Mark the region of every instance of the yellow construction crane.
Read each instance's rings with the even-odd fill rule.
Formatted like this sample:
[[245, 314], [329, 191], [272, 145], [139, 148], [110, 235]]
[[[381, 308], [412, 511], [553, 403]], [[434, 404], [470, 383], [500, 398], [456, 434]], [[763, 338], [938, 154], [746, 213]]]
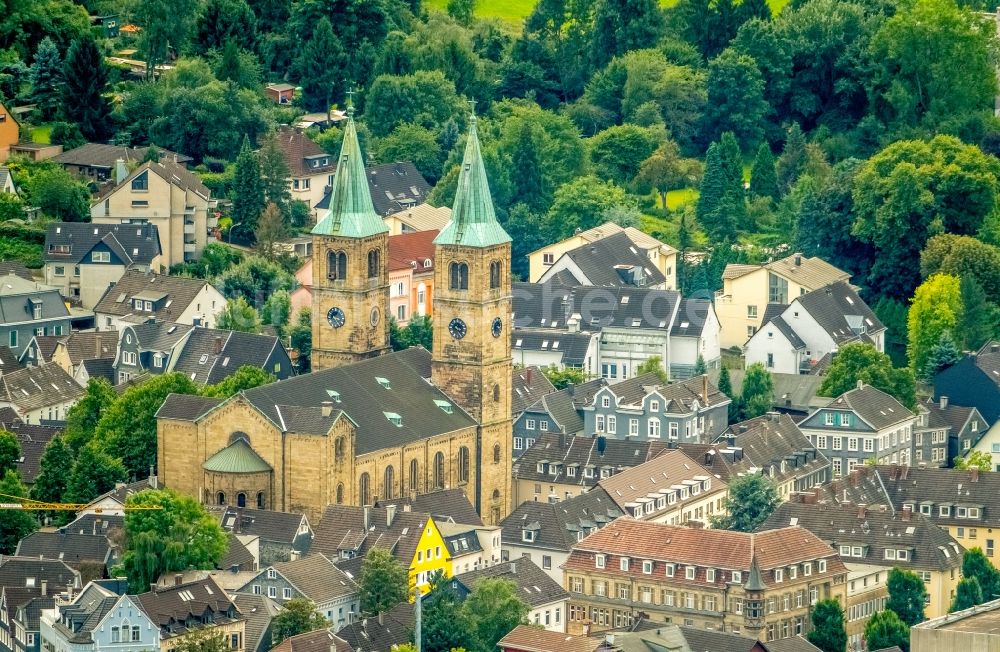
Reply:
[[[0, 509], [34, 510], [41, 511], [57, 510], [68, 511], [78, 511], [88, 508], [98, 514], [104, 512], [102, 508], [82, 503], [52, 503], [0, 493], [0, 500], [12, 499], [17, 502], [0, 502]], [[110, 511], [161, 510], [162, 506], [154, 505], [152, 506], [119, 506], [108, 509]]]

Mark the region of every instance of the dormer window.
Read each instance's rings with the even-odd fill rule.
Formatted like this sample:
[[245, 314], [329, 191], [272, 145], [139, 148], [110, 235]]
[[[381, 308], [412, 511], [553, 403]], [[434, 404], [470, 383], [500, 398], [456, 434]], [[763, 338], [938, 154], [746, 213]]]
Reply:
[[609, 408], [610, 406], [610, 398], [606, 396], [603, 396], [601, 400], [601, 404], [603, 408]]
[[653, 412], [658, 412], [660, 408], [660, 404], [658, 400], [654, 400], [650, 401], [650, 411]]
[[536, 539], [536, 532], [533, 530], [524, 529], [526, 530], [522, 530], [522, 541], [529, 543], [533, 543]]
[[454, 410], [452, 404], [447, 401], [441, 400], [434, 400], [434, 404], [447, 414], [452, 414]]
[[397, 427], [402, 427], [403, 424], [401, 415], [397, 413], [391, 412], [384, 412], [384, 416], [392, 423]]
[[950, 517], [950, 506], [945, 505], [941, 505], [939, 508], [939, 516], [944, 517]]
[[381, 386], [385, 389], [391, 389], [390, 381], [386, 378], [382, 377], [376, 377], [376, 380], [380, 386]]
[[595, 567], [599, 569], [604, 569], [606, 566], [606, 556], [602, 554], [596, 554], [595, 557]]

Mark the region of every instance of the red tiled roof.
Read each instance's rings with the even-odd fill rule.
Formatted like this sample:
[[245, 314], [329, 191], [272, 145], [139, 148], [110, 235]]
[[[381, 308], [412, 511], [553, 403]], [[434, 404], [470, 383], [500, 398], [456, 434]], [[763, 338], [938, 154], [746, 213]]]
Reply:
[[[435, 248], [433, 242], [439, 231], [435, 230], [406, 233], [389, 237], [389, 266], [390, 272], [412, 268], [412, 264], [415, 260], [417, 264], [416, 270], [428, 272], [433, 269], [434, 254]], [[424, 260], [431, 260], [431, 267], [424, 267]]]
[[[831, 572], [843, 567], [832, 548], [806, 529], [796, 526], [756, 533], [746, 533], [721, 530], [696, 529], [621, 518], [590, 535], [577, 544], [566, 565], [567, 569], [594, 569], [591, 553], [626, 556], [632, 558], [693, 565], [697, 567], [749, 571], [752, 557], [756, 557], [759, 568], [763, 571], [822, 558], [826, 558]], [[633, 563], [629, 569], [642, 565]]]
[[593, 652], [600, 646], [602, 642], [583, 636], [571, 636], [563, 633], [555, 632], [525, 625], [518, 625], [515, 629], [502, 638], [497, 645], [501, 650], [513, 652]]
[[[332, 171], [336, 168], [336, 156], [326, 154], [323, 149], [302, 133], [288, 126], [281, 126], [275, 136], [278, 146], [281, 150], [288, 165], [292, 176], [296, 177], [311, 176]], [[317, 167], [307, 166], [305, 162], [306, 157], [324, 156], [327, 160], [327, 165], [321, 165]]]

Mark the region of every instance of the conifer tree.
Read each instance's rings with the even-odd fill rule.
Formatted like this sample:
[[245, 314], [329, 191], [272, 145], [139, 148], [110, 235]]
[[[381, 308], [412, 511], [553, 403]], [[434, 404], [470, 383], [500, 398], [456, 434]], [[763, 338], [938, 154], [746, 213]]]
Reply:
[[791, 187], [801, 174], [807, 162], [806, 139], [798, 123], [792, 123], [787, 132], [786, 139], [782, 153], [776, 163], [776, 172], [778, 188], [781, 193], [786, 193]]
[[325, 112], [329, 111], [333, 99], [339, 91], [343, 82], [343, 66], [346, 58], [340, 41], [336, 38], [330, 20], [324, 16], [316, 23], [311, 37], [302, 50], [298, 63], [299, 77], [302, 88], [302, 102], [307, 110]]
[[733, 398], [733, 391], [729, 369], [724, 364], [721, 368], [718, 383], [718, 388], [721, 393], [728, 397]]
[[67, 121], [76, 123], [84, 137], [91, 141], [101, 141], [106, 140], [111, 131], [110, 126], [110, 105], [104, 95], [108, 88], [109, 74], [103, 56], [94, 40], [89, 37], [81, 37], [70, 46], [64, 66], [65, 73], [62, 88], [62, 110]]
[[240, 152], [236, 159], [234, 174], [231, 217], [234, 225], [241, 225], [241, 230], [245, 233], [251, 233], [255, 232], [258, 219], [265, 205], [265, 198], [260, 169], [256, 155], [250, 148], [249, 139], [245, 136]]
[[938, 341], [931, 348], [928, 355], [924, 371], [926, 378], [931, 379], [939, 372], [953, 365], [961, 360], [962, 356], [950, 331], [944, 331]]
[[28, 77], [31, 87], [30, 100], [34, 104], [42, 119], [47, 121], [53, 118], [59, 105], [64, 77], [63, 65], [58, 48], [50, 37], [46, 37], [40, 43], [36, 52], [34, 62], [30, 68]]
[[953, 612], [963, 610], [984, 603], [983, 590], [977, 577], [964, 577], [957, 585], [955, 597], [948, 611]]
[[779, 197], [775, 163], [775, 159], [768, 144], [763, 142], [758, 149], [751, 171], [749, 191], [751, 195], [759, 197], [768, 197], [776, 201]]

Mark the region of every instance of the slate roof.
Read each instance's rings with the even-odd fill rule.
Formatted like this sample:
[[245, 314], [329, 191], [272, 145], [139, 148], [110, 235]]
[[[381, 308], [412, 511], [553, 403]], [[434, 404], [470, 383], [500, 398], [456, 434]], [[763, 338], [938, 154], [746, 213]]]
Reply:
[[108, 184], [95, 199], [100, 202], [143, 173], [147, 171], [158, 176], [167, 182], [184, 190], [192, 192], [207, 201], [210, 199], [211, 193], [209, 188], [202, 183], [200, 177], [188, 170], [185, 166], [163, 156], [158, 162], [150, 161], [142, 164], [133, 171], [119, 184]]
[[644, 277], [641, 286], [650, 286], [659, 285], [665, 282], [665, 277], [649, 259], [645, 250], [637, 245], [623, 231], [585, 244], [562, 254], [567, 257], [584, 276], [576, 279], [579, 284], [604, 287], [637, 286], [637, 282], [629, 276], [634, 267], [641, 269]]
[[513, 308], [515, 328], [538, 328], [565, 329], [567, 319], [575, 315], [580, 315], [580, 329], [593, 331], [611, 327], [620, 328], [641, 328], [662, 330], [672, 326], [681, 297], [677, 291], [623, 286], [616, 287], [568, 286], [554, 282], [544, 284], [534, 283], [514, 283]]
[[24, 367], [10, 348], [4, 346], [0, 346], [0, 373], [7, 373]]
[[545, 396], [555, 392], [555, 388], [538, 366], [531, 366], [524, 368], [514, 368], [513, 373], [511, 411], [515, 418], [532, 404]]
[[0, 277], [3, 277], [12, 274], [28, 281], [33, 281], [32, 275], [29, 269], [20, 261], [0, 261]]
[[47, 581], [49, 592], [60, 592], [68, 586], [80, 589], [80, 577], [79, 573], [63, 561], [12, 556], [0, 557], [0, 586], [7, 587], [16, 587], [39, 588], [42, 580]]
[[525, 625], [519, 625], [498, 642], [499, 649], [508, 649], [523, 652], [594, 652], [601, 646], [602, 642], [583, 636], [574, 636]]
[[268, 649], [272, 652], [340, 652], [353, 651], [351, 647], [342, 647], [346, 644], [328, 629], [321, 629], [314, 631], [296, 635], [288, 638], [272, 648], [268, 646], [263, 649]]
[[984, 435], [990, 426], [975, 407], [967, 407], [953, 404], [949, 402], [943, 409], [940, 402], [930, 397], [918, 404], [928, 410], [930, 424], [939, 423], [946, 427], [950, 427], [952, 435], [958, 435], [967, 425], [970, 419], [974, 416], [981, 422], [979, 426], [979, 436]]
[[840, 281], [818, 289], [796, 298], [799, 305], [808, 312], [836, 343], [840, 344], [861, 339], [854, 331], [863, 328], [865, 335], [885, 331], [885, 327], [875, 314], [847, 282]]
[[[272, 648], [271, 629], [271, 621], [283, 610], [277, 603], [264, 595], [242, 594], [233, 594], [232, 599], [245, 619], [244, 648], [248, 652], [266, 652]], [[329, 652], [328, 647], [320, 652]]]
[[[822, 376], [817, 376], [796, 374], [772, 373], [771, 377], [774, 385], [773, 400], [772, 404], [775, 408], [807, 412], [815, 408], [824, 406], [830, 403], [833, 399], [816, 395], [824, 380]], [[734, 395], [740, 395], [742, 391], [742, 384], [745, 374], [745, 370], [739, 369], [730, 369], [729, 373]], [[709, 378], [713, 383], [718, 384], [719, 369], [713, 369], [708, 371]]]
[[[356, 454], [363, 454], [474, 426], [475, 421], [437, 388], [429, 384], [431, 353], [421, 348], [414, 347], [402, 351], [273, 383], [245, 391], [241, 395], [284, 431], [289, 418], [313, 416], [318, 428], [299, 431], [326, 435], [338, 414], [339, 408], [357, 425]], [[334, 412], [329, 419], [319, 415], [321, 404], [333, 400]], [[453, 409], [450, 415], [435, 404], [435, 400], [452, 402]], [[402, 426], [397, 426], [385, 416], [386, 411], [402, 416]], [[387, 380], [389, 387], [381, 385], [379, 378]], [[372, 405], [379, 406], [377, 410], [369, 409]]]
[[774, 318], [769, 322], [765, 322], [760, 330], [765, 330], [768, 326], [772, 326], [780, 332], [796, 350], [804, 349], [806, 345], [805, 343], [792, 328], [783, 317], [779, 316]]
[[375, 211], [382, 217], [425, 203], [431, 187], [411, 161], [404, 161], [366, 167], [369, 186]]
[[[940, 525], [996, 527], [1000, 526], [1000, 473], [948, 468], [909, 468], [884, 466], [875, 467], [877, 473], [871, 473], [859, 482], [859, 488], [851, 487], [849, 482], [841, 483], [848, 491], [848, 497], [856, 502], [866, 498], [868, 503], [886, 504], [889, 500], [896, 510], [901, 511], [905, 503], [914, 504], [914, 511], [919, 511], [920, 504], [929, 504], [931, 508], [931, 520]], [[980, 508], [981, 519], [956, 518], [956, 506], [971, 506]], [[951, 506], [950, 515], [942, 517], [938, 508], [943, 505]], [[863, 486], [869, 488], [864, 494], [855, 496]], [[884, 484], [885, 492], [880, 489]]]
[[86, 370], [88, 379], [93, 379], [98, 378], [106, 380], [108, 383], [113, 385], [115, 381], [114, 362], [115, 358], [104, 358], [98, 359], [83, 360], [81, 363], [82, 368]]
[[327, 505], [321, 520], [314, 528], [315, 534], [311, 551], [323, 554], [332, 559], [342, 558], [342, 552], [351, 556], [363, 557], [371, 548], [381, 548], [389, 551], [406, 567], [411, 566], [423, 528], [431, 517], [427, 514], [397, 509], [389, 526], [386, 508], [369, 508], [370, 519], [369, 529], [365, 529], [364, 508], [344, 505]]
[[60, 403], [76, 401], [85, 393], [85, 389], [78, 384], [60, 366], [53, 364], [46, 364], [38, 367], [29, 367], [0, 375], [0, 399], [11, 403], [26, 411]]
[[[145, 158], [150, 147], [129, 147], [96, 143], [87, 143], [79, 147], [64, 152], [53, 159], [57, 163], [82, 167], [89, 167], [114, 169], [117, 159], [121, 158], [126, 162], [138, 162]], [[161, 161], [175, 160], [180, 163], [186, 163], [192, 161], [190, 157], [157, 147]]]
[[846, 281], [850, 280], [850, 275], [817, 257], [807, 257], [797, 253], [784, 258], [762, 265], [728, 264], [723, 273], [723, 278], [737, 278], [760, 269], [765, 269], [772, 271], [805, 287], [815, 289], [841, 281]]
[[127, 327], [135, 334], [139, 350], [168, 352], [191, 331], [196, 327], [191, 325], [158, 321], [147, 323], [131, 325]]
[[448, 549], [451, 553], [453, 558], [472, 553], [481, 553], [483, 549], [478, 536], [476, 526], [463, 525], [438, 521], [436, 519], [436, 524]]
[[843, 572], [843, 565], [839, 562], [835, 551], [818, 537], [803, 527], [794, 526], [754, 533], [709, 529], [698, 529], [623, 518], [589, 535], [575, 546], [574, 553], [566, 563], [565, 568], [593, 567], [592, 556], [588, 564], [583, 560], [591, 555], [578, 553], [601, 553], [727, 570], [749, 571], [752, 559], [756, 559], [766, 583], [770, 582], [770, 570], [817, 559], [828, 559], [828, 573]]
[[[743, 652], [753, 652], [758, 640], [733, 633], [702, 629], [692, 627], [678, 626], [679, 629], [692, 652], [696, 651]], [[767, 652], [771, 652], [769, 647]]]
[[220, 523], [223, 528], [236, 534], [257, 536], [263, 541], [283, 544], [294, 547], [302, 552], [308, 551], [309, 534], [300, 535], [299, 530], [305, 518], [304, 514], [227, 506], [221, 514]]
[[731, 436], [733, 444], [742, 450], [744, 459], [754, 467], [766, 471], [773, 470], [772, 478], [780, 484], [791, 478], [807, 475], [830, 465], [829, 460], [817, 450], [788, 415], [771, 413], [760, 417], [732, 425], [723, 437]]
[[[621, 471], [599, 481], [598, 486], [605, 490], [623, 511], [629, 512], [635, 507], [651, 499], [655, 500], [664, 495], [663, 491], [694, 482], [699, 486], [705, 481], [711, 479], [703, 466], [680, 450], [670, 449], [641, 464]], [[726, 483], [716, 478], [709, 491], [726, 491], [727, 487]], [[686, 500], [680, 497], [680, 492], [676, 490], [677, 502], [667, 507], [671, 510], [682, 508]], [[704, 496], [690, 496], [688, 500], [699, 501]]]
[[[574, 235], [589, 243], [623, 231], [632, 241], [640, 247], [647, 250], [659, 248], [663, 252], [676, 253], [676, 249], [667, 244], [661, 242], [654, 237], [634, 227], [623, 227], [610, 221]], [[541, 251], [544, 247], [536, 251]]]
[[95, 563], [104, 564], [108, 562], [111, 556], [111, 545], [107, 537], [102, 534], [79, 534], [69, 529], [55, 532], [36, 531], [23, 538], [18, 544], [15, 555], [19, 556], [57, 559], [70, 564]]
[[272, 567], [309, 599], [317, 604], [322, 604], [338, 598], [358, 593], [358, 585], [345, 573], [334, 565], [332, 561], [322, 554], [313, 554], [293, 561], [273, 563]]
[[671, 328], [671, 336], [684, 337], [699, 337], [703, 334], [710, 312], [714, 312], [714, 307], [711, 301], [704, 299], [683, 298], [680, 302], [676, 319]]
[[[21, 459], [16, 467], [26, 485], [32, 485], [40, 470], [40, 461], [46, 447], [51, 439], [62, 432], [63, 428], [59, 426], [48, 425], [26, 424], [17, 419], [11, 419], [6, 416], [0, 419], [0, 427], [14, 434], [17, 438], [21, 447]], [[14, 411], [7, 408], [5, 412]]]
[[91, 534], [95, 535], [100, 534], [106, 535], [114, 529], [124, 529], [124, 517], [119, 515], [111, 515], [86, 513], [81, 515], [62, 528], [67, 532], [83, 534]]
[[[150, 224], [103, 224], [58, 222], [48, 224], [45, 239], [44, 257], [46, 263], [64, 263], [71, 265], [89, 262], [88, 255], [99, 244], [103, 242], [125, 266], [138, 263], [149, 265], [161, 252], [160, 240], [157, 226]], [[57, 248], [69, 246], [69, 251], [61, 254]]]
[[[171, 370], [185, 375], [198, 385], [207, 385], [219, 383], [238, 371], [241, 366], [253, 366], [270, 373], [267, 363], [271, 356], [279, 349], [284, 349], [278, 336], [196, 327], [190, 333], [181, 349], [170, 362]], [[166, 329], [165, 324], [159, 323], [160, 329]], [[216, 344], [220, 350], [216, 354]]]
[[880, 430], [913, 418], [913, 414], [894, 397], [870, 385], [864, 385], [859, 388], [852, 389], [833, 400], [829, 405], [830, 408], [847, 409], [853, 410], [861, 418], [875, 429]]
[[612, 498], [602, 488], [595, 488], [585, 493], [554, 503], [527, 501], [518, 506], [502, 523], [502, 541], [505, 546], [524, 546], [523, 531], [527, 529], [535, 531], [535, 538], [530, 546], [565, 552], [577, 543], [579, 532], [587, 534], [605, 526], [621, 516], [622, 512]]
[[589, 331], [571, 332], [563, 330], [539, 328], [514, 328], [511, 333], [513, 355], [514, 359], [518, 359], [518, 351], [550, 351], [562, 353], [562, 365], [572, 367], [582, 367], [586, 360], [586, 356], [595, 334]]
[[31, 303], [41, 303], [41, 319], [68, 318], [69, 313], [63, 300], [56, 288], [32, 281], [28, 281], [13, 274], [9, 274], [0, 278], [0, 324], [9, 324], [33, 321]]
[[[547, 432], [540, 435], [515, 463], [515, 479], [595, 487], [600, 480], [600, 469], [607, 468], [617, 472], [640, 465], [652, 459], [667, 449], [667, 443], [660, 441], [646, 441], [627, 439], [605, 439], [603, 453], [599, 450], [600, 442], [598, 437], [578, 436], [563, 436], [557, 433]], [[537, 470], [539, 462], [557, 462], [561, 465], [555, 475]], [[595, 469], [593, 478], [584, 477], [583, 469], [589, 466]], [[576, 477], [570, 477], [565, 474], [570, 466], [577, 468]]]
[[113, 489], [92, 500], [90, 504], [109, 498], [117, 502], [123, 506], [129, 497], [144, 490], [149, 489], [164, 488], [158, 484], [156, 476], [152, 476], [152, 478], [146, 478], [130, 483], [120, 483]]
[[228, 548], [226, 554], [217, 564], [220, 569], [228, 570], [234, 567], [251, 569], [255, 568], [257, 561], [254, 556], [246, 547], [234, 534], [230, 532], [227, 537]]
[[[415, 623], [414, 606], [407, 602], [403, 602], [384, 614], [380, 623], [377, 617], [362, 619], [349, 624], [337, 632], [336, 637], [344, 640], [354, 650], [391, 650], [393, 646], [408, 643], [412, 636]], [[309, 650], [305, 652], [320, 652], [317, 650]], [[300, 652], [298, 649], [291, 652]]]
[[163, 587], [154, 587], [151, 591], [135, 596], [147, 616], [161, 628], [161, 638], [184, 634], [187, 630], [183, 626], [183, 622], [190, 616], [200, 617], [207, 610], [212, 612], [217, 624], [231, 622], [225, 614], [232, 608], [236, 613], [235, 621], [242, 619], [235, 605], [225, 592], [210, 576], [201, 580]]
[[[731, 399], [720, 391], [708, 378], [706, 374], [692, 377], [680, 382], [662, 384], [655, 373], [649, 372], [608, 386], [618, 399], [620, 406], [638, 406], [653, 390], [664, 399], [663, 411], [668, 414], [687, 414], [692, 410], [695, 402], [703, 409], [722, 406], [730, 403]], [[593, 397], [588, 405], [593, 405]]]
[[[60, 606], [60, 620], [54, 623], [54, 629], [71, 643], [89, 644], [93, 645], [91, 633], [101, 622], [120, 600], [121, 596], [93, 583], [70, 604]], [[64, 619], [69, 620], [69, 625], [65, 624]]]
[[224, 399], [220, 398], [173, 394], [170, 394], [158, 410], [155, 416], [159, 419], [197, 420], [215, 407], [222, 403]]
[[[389, 271], [407, 270], [411, 269], [416, 273], [428, 273], [433, 271], [433, 265], [435, 250], [433, 241], [437, 234], [438, 230], [419, 231], [388, 236], [388, 265]], [[429, 260], [430, 266], [425, 265]]]
[[455, 579], [471, 591], [482, 581], [488, 579], [500, 579], [513, 582], [517, 587], [517, 595], [533, 609], [553, 602], [569, 599], [569, 593], [557, 582], [527, 557], [505, 562], [455, 575]]
[[[785, 639], [779, 639], [765, 643], [768, 652], [823, 652], [817, 647], [801, 636], [796, 636]], [[903, 652], [897, 648], [895, 652]], [[894, 652], [890, 650], [880, 652]]]
[[[333, 172], [336, 167], [336, 157], [327, 153], [309, 138], [299, 130], [290, 127], [286, 125], [281, 125], [275, 136], [277, 145], [282, 152], [292, 177], [304, 177]], [[319, 165], [315, 167], [311, 166], [311, 161], [319, 159]], [[322, 162], [326, 158], [326, 165]]]
[[160, 308], [149, 313], [143, 312], [141, 316], [154, 317], [158, 320], [175, 322], [208, 284], [205, 280], [174, 276], [167, 276], [132, 268], [126, 271], [116, 284], [109, 288], [94, 307], [94, 313], [123, 317], [134, 313], [132, 298], [143, 292], [163, 293], [168, 296]]
[[61, 338], [71, 362], [75, 366], [87, 360], [114, 358], [117, 342], [117, 337], [115, 333], [93, 331], [87, 332], [75, 331]]
[[431, 515], [437, 521], [482, 526], [482, 520], [467, 496], [464, 488], [458, 488], [445, 489], [419, 494], [415, 497], [402, 497], [394, 499], [380, 499], [375, 503], [375, 507], [383, 507], [387, 505], [398, 505], [402, 509], [408, 508], [412, 511]]
[[[39, 357], [38, 364], [46, 363], [51, 361], [58, 344], [67, 339], [70, 335], [62, 335], [58, 336], [52, 335], [36, 335], [32, 338], [35, 344], [35, 348]], [[30, 343], [23, 354], [22, 352], [22, 357], [26, 355], [27, 349], [31, 348]]]
[[570, 387], [544, 396], [537, 402], [526, 408], [534, 412], [543, 412], [548, 414], [552, 422], [549, 429], [550, 432], [561, 433], [571, 435], [575, 435], [583, 432], [585, 425], [583, 418], [578, 410]]
[[847, 563], [860, 563], [893, 568], [898, 562], [886, 559], [884, 551], [906, 549], [908, 553], [907, 568], [930, 571], [943, 571], [960, 567], [962, 562], [962, 548], [947, 532], [919, 513], [912, 514], [907, 521], [899, 511], [860, 508], [854, 505], [806, 504], [799, 502], [782, 502], [760, 527], [759, 532], [794, 525], [804, 527], [837, 550], [841, 545], [864, 546], [864, 557], [859, 559], [854, 557], [842, 559]]

